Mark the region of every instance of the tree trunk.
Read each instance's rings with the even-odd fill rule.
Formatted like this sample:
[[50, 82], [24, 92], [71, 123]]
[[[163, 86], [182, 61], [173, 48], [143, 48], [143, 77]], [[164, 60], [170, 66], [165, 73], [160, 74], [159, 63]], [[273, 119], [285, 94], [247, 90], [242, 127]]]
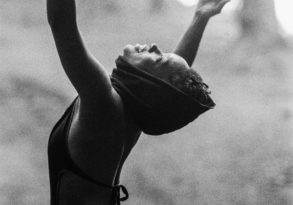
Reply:
[[237, 15], [240, 27], [240, 36], [242, 40], [251, 41], [257, 45], [271, 45], [283, 43], [283, 39], [279, 32], [280, 31], [278, 22], [275, 11], [275, 7], [274, 0], [242, 0], [242, 7], [240, 13]]
[[240, 28], [240, 37], [231, 50], [231, 56], [233, 56], [234, 68], [241, 75], [251, 73], [263, 75], [265, 72], [272, 76], [284, 76], [285, 69], [281, 67], [282, 63], [278, 56], [280, 56], [279, 52], [287, 47], [287, 43], [285, 38], [281, 35], [278, 20], [276, 16], [274, 0], [242, 0], [241, 9], [237, 14], [236, 19]]

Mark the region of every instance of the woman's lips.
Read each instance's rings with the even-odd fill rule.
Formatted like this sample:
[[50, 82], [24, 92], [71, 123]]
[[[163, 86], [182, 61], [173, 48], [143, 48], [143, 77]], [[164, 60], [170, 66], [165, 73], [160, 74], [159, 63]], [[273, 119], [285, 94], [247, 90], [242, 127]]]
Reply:
[[137, 44], [135, 47], [135, 49], [138, 53], [143, 52], [149, 50], [150, 47], [149, 46], [145, 44], [143, 45]]
[[146, 45], [142, 45], [138, 44], [135, 46], [129, 44], [128, 46], [127, 44], [123, 50], [123, 54], [124, 56], [128, 56], [132, 53], [140, 53], [149, 51], [152, 47], [149, 46], [145, 44]]

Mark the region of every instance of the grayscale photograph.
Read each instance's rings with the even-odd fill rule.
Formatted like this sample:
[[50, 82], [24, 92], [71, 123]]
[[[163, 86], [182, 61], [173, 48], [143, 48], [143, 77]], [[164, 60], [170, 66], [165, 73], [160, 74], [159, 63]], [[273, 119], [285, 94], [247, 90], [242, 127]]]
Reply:
[[293, 205], [293, 0], [0, 0], [0, 201], [0, 205]]

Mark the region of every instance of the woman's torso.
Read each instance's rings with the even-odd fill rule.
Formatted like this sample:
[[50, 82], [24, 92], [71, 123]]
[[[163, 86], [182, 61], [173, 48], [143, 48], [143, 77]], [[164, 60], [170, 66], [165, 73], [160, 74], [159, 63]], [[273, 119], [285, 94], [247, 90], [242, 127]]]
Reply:
[[[111, 108], [100, 109], [100, 111], [93, 110], [90, 112], [83, 108], [80, 100], [78, 97], [71, 106], [67, 114], [67, 118], [64, 123], [65, 134], [65, 138], [69, 156], [79, 169], [92, 179], [100, 183], [110, 186], [119, 184], [119, 178], [122, 166], [125, 160], [138, 139], [140, 133], [131, 122], [130, 124], [123, 114], [123, 107], [119, 100], [116, 105]], [[69, 204], [82, 204], [86, 205], [97, 204], [111, 204], [112, 189], [98, 185], [67, 169], [58, 180], [59, 187], [58, 194], [58, 205]], [[55, 156], [48, 160], [53, 164], [59, 156]], [[50, 143], [49, 150], [50, 152]]]

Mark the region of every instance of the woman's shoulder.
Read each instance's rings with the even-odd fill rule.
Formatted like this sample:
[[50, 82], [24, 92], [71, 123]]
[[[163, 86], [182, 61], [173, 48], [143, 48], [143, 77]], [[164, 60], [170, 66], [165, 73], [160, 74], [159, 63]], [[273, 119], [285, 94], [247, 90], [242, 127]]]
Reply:
[[97, 109], [85, 108], [90, 110], [84, 111], [82, 105], [82, 99], [78, 99], [75, 104], [72, 114], [72, 119], [69, 127], [68, 140], [68, 146], [70, 154], [74, 162], [91, 176], [96, 179], [101, 179], [106, 180], [102, 182], [110, 183], [115, 175], [117, 166], [123, 154], [126, 141], [134, 136], [134, 128], [132, 128], [123, 113], [123, 105], [121, 105], [119, 101], [115, 101], [117, 105], [110, 105], [112, 110], [110, 110], [107, 106]]
[[81, 126], [89, 127], [89, 125], [94, 125], [90, 128], [96, 132], [97, 130], [104, 131], [113, 127], [113, 126], [118, 127], [121, 123], [121, 125], [125, 122], [124, 111], [123, 103], [120, 97], [115, 90], [113, 92], [111, 99], [90, 99], [92, 100], [85, 99], [81, 98], [83, 97], [78, 96], [75, 101], [73, 121]]
[[96, 105], [83, 104], [82, 98], [78, 97], [74, 104], [71, 122], [69, 126], [69, 138], [75, 141], [86, 141], [89, 139], [93, 142], [97, 142], [112, 139], [118, 143], [137, 135], [141, 131], [134, 122], [124, 109], [123, 103], [119, 95], [116, 93], [113, 97], [113, 102], [106, 104], [101, 104], [97, 103]]

